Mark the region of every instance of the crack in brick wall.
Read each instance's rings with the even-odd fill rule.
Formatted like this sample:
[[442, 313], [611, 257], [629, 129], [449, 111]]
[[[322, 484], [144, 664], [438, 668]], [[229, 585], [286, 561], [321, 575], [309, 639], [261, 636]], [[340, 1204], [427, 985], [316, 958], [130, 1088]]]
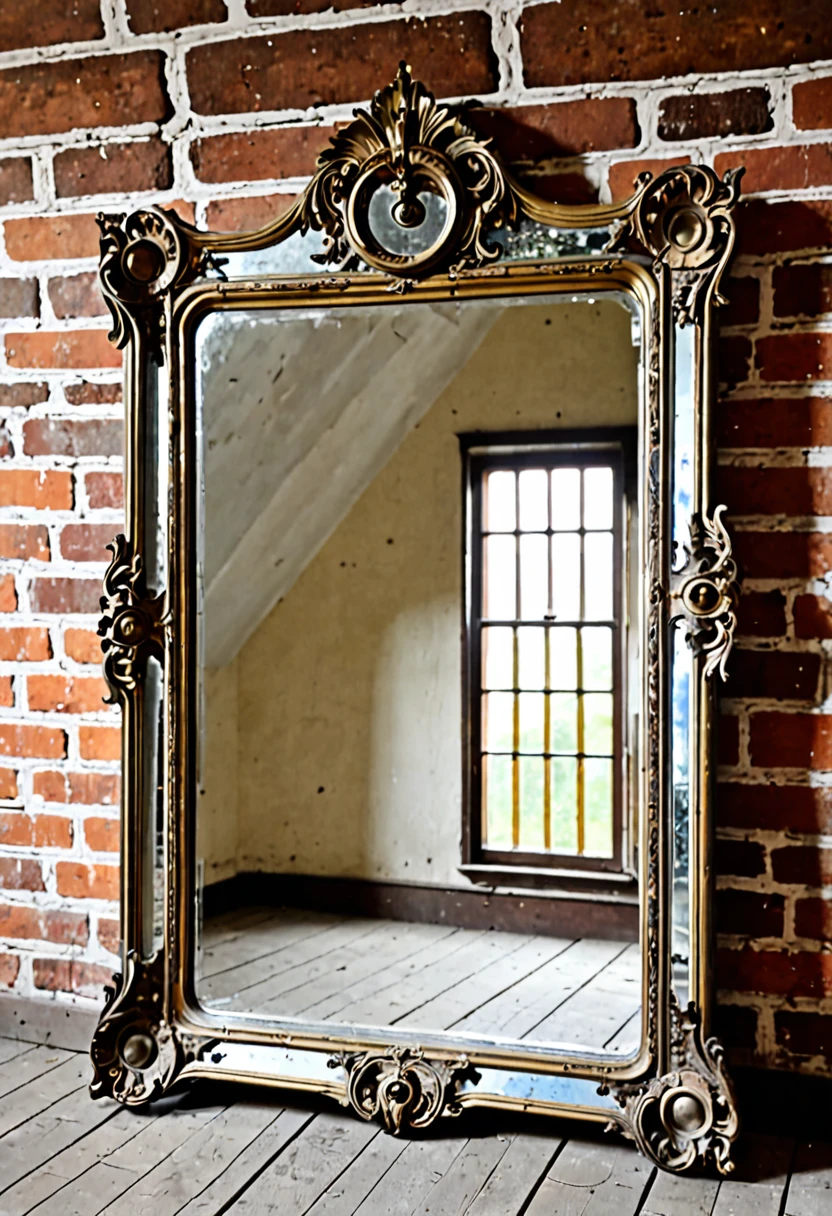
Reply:
[[74, 6], [41, 0], [35, 24], [20, 5], [0, 15], [0, 890], [0, 989], [92, 1003], [116, 962], [118, 870], [118, 713], [103, 704], [95, 628], [106, 543], [122, 526], [120, 357], [106, 341], [107, 320], [96, 282], [98, 209], [124, 211], [149, 202], [170, 206], [202, 227], [247, 228], [264, 224], [301, 190], [331, 130], [391, 77], [402, 57], [442, 97], [480, 96], [477, 123], [524, 179], [549, 198], [570, 202], [624, 197], [638, 172], [692, 161], [746, 168], [737, 253], [722, 319], [719, 499], [728, 503], [743, 580], [739, 642], [722, 702], [717, 857], [719, 1028], [734, 1061], [828, 1073], [832, 1065], [832, 256], [832, 30], [819, 4], [727, 1], [716, 12], [692, 6], [648, 12], [626, 0], [527, 5], [503, 0], [408, 0], [401, 4], [336, 0], [78, 0]]

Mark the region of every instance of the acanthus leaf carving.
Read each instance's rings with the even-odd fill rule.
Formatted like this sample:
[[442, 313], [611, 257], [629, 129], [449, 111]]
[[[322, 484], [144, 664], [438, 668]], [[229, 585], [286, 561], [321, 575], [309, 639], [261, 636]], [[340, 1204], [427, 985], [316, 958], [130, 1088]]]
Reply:
[[347, 1075], [347, 1087], [344, 1104], [350, 1104], [359, 1116], [367, 1120], [380, 1117], [387, 1131], [396, 1135], [405, 1130], [419, 1130], [429, 1126], [439, 1117], [459, 1115], [458, 1088], [462, 1080], [473, 1071], [465, 1057], [449, 1061], [428, 1059], [419, 1048], [394, 1047], [387, 1050], [339, 1055], [330, 1059], [329, 1067], [343, 1067]]
[[162, 618], [164, 605], [164, 596], [152, 598], [147, 597], [141, 557], [122, 533], [108, 547], [114, 555], [104, 577], [101, 604], [102, 614], [98, 628], [104, 660], [104, 675], [111, 692], [110, 703], [134, 691], [141, 676], [147, 656], [152, 654], [161, 660], [164, 646]]
[[681, 616], [688, 624], [688, 640], [694, 651], [705, 655], [704, 673], [707, 678], [717, 672], [723, 680], [727, 679], [726, 665], [732, 649], [737, 622], [736, 612], [738, 597], [737, 566], [732, 554], [731, 540], [723, 521], [727, 506], [719, 505], [712, 514], [695, 515], [690, 523], [691, 540], [684, 567], [675, 575], [673, 597], [682, 609]]

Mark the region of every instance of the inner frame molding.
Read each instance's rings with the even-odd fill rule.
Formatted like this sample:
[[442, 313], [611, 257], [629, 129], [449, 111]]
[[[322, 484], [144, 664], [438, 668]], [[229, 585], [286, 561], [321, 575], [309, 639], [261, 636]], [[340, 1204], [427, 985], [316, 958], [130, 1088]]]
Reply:
[[[639, 176], [633, 196], [616, 204], [562, 205], [545, 201], [514, 180], [466, 120], [468, 106], [442, 107], [402, 64], [396, 78], [321, 152], [312, 181], [288, 210], [260, 230], [235, 234], [203, 233], [163, 209], [145, 208], [128, 215], [101, 215], [101, 285], [114, 321], [111, 340], [125, 350], [126, 458], [126, 535], [116, 537], [102, 597], [104, 673], [123, 720], [121, 899], [122, 974], [116, 975], [92, 1043], [93, 1094], [140, 1106], [186, 1077], [222, 1077], [324, 1093], [395, 1132], [416, 1130], [475, 1105], [586, 1118], [620, 1129], [658, 1166], [679, 1173], [704, 1164], [728, 1174], [739, 1119], [720, 1044], [712, 1037], [711, 786], [716, 682], [723, 678], [736, 624], [736, 570], [722, 507], [712, 502], [713, 308], [724, 302], [719, 282], [731, 254], [741, 168], [720, 179], [706, 166], [683, 166]], [[379, 1029], [348, 1037], [328, 1027], [204, 1009], [195, 998], [195, 748], [198, 709], [187, 690], [196, 686], [196, 326], [214, 310], [388, 305], [402, 295], [425, 302], [604, 292], [627, 296], [641, 319], [646, 369], [641, 395], [644, 558], [642, 791], [640, 833], [640, 937], [643, 960], [642, 1045], [626, 1058], [510, 1046], [495, 1040]], [[669, 774], [669, 652], [673, 629], [683, 628], [694, 655], [690, 808], [690, 966], [683, 992], [677, 989], [671, 957], [672, 810]], [[690, 543], [673, 563], [671, 491], [675, 336], [685, 328], [692, 335], [694, 464]], [[612, 237], [601, 255], [507, 262], [494, 236], [525, 222], [560, 231], [612, 227]], [[325, 236], [318, 275], [227, 278], [223, 255], [267, 249], [311, 230]], [[393, 217], [406, 230], [424, 218], [423, 192], [437, 195], [446, 205], [441, 230], [427, 249], [405, 254], [386, 249], [369, 223], [370, 200], [380, 183], [397, 193]], [[157, 783], [161, 792], [162, 822], [154, 822]], [[161, 474], [170, 478], [171, 493], [159, 496]], [[147, 711], [159, 701], [160, 719]]]

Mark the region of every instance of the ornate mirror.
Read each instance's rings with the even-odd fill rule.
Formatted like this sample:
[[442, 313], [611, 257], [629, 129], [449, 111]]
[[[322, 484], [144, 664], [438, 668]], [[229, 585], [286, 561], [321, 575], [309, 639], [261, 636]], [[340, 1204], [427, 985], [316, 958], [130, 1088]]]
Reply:
[[640, 178], [632, 198], [615, 205], [562, 206], [537, 198], [510, 177], [474, 126], [475, 111], [441, 107], [405, 69], [330, 142], [305, 193], [265, 229], [240, 235], [205, 233], [158, 209], [102, 218], [101, 279], [125, 356], [128, 411], [127, 534], [115, 538], [100, 621], [106, 678], [123, 711], [122, 969], [94, 1037], [95, 1092], [137, 1106], [185, 1077], [212, 1076], [318, 1092], [406, 1134], [477, 1105], [576, 1116], [618, 1128], [658, 1165], [679, 1172], [704, 1163], [728, 1172], [738, 1116], [711, 1022], [711, 764], [715, 693], [733, 640], [736, 575], [720, 507], [711, 501], [712, 312], [731, 247], [738, 176], [691, 165]]

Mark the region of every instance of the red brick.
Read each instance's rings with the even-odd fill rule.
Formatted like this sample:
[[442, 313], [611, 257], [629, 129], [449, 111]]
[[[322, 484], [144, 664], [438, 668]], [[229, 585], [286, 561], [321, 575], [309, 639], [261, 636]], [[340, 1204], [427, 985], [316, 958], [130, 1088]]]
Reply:
[[127, 14], [131, 32], [135, 34], [170, 31], [193, 25], [225, 22], [227, 18], [227, 9], [223, 0], [127, 0]]
[[0, 5], [0, 51], [4, 52], [27, 47], [43, 46], [76, 41], [90, 41], [103, 38], [104, 30], [101, 16], [99, 0], [38, 0], [37, 11], [33, 11], [27, 6], [14, 3]]
[[110, 127], [166, 121], [171, 112], [164, 81], [165, 56], [155, 49], [124, 54], [101, 55], [79, 59], [56, 60], [9, 68], [0, 72], [0, 111], [4, 116], [4, 135], [8, 138], [55, 134], [80, 128]]
[[780, 895], [729, 889], [721, 889], [716, 892], [716, 919], [717, 931], [722, 934], [741, 935], [754, 938], [782, 936], [784, 929], [784, 897]]
[[0, 278], [0, 318], [32, 317], [39, 317], [39, 296], [37, 279]]
[[801, 397], [797, 398], [766, 398], [723, 401], [718, 408], [716, 419], [718, 445], [725, 447], [755, 447], [759, 448], [802, 447], [832, 445], [832, 400], [820, 397]]
[[93, 865], [81, 862], [69, 861], [59, 861], [56, 865], [57, 892], [65, 897], [117, 900], [119, 896], [119, 867], [110, 865]]
[[102, 419], [56, 418], [31, 418], [23, 425], [24, 451], [27, 455], [54, 455], [74, 457], [95, 456], [120, 456], [123, 450], [124, 424], [121, 419]]
[[0, 799], [11, 800], [16, 799], [18, 795], [17, 774], [14, 769], [0, 767]]
[[736, 530], [734, 534], [734, 548], [744, 575], [750, 578], [800, 578], [823, 577], [832, 566], [832, 535], [812, 532], [747, 532]]
[[62, 816], [42, 815], [31, 816], [19, 813], [0, 812], [0, 844], [7, 846], [45, 848], [71, 848], [73, 841], [72, 821]]
[[815, 317], [832, 310], [832, 267], [819, 263], [776, 266], [773, 272], [774, 302], [773, 312], [776, 316], [789, 317]]
[[308, 176], [313, 173], [318, 156], [328, 145], [335, 128], [320, 126], [303, 126], [266, 129], [204, 137], [191, 144], [190, 155], [196, 176], [202, 181], [211, 182], [253, 181], [265, 178], [274, 179]]
[[642, 173], [649, 173], [655, 178], [668, 169], [690, 163], [690, 156], [679, 156], [662, 160], [654, 159], [645, 159], [618, 161], [611, 165], [609, 171], [609, 185], [613, 201], [618, 201], [629, 197], [634, 193], [636, 180]]
[[56, 770], [41, 770], [33, 774], [33, 792], [35, 796], [42, 798], [45, 802], [54, 803], [67, 803], [68, 795], [66, 777], [64, 773]]
[[37, 626], [22, 625], [11, 629], [0, 629], [0, 659], [7, 663], [43, 663], [45, 659], [52, 659], [52, 650], [49, 639], [49, 630], [41, 629]]
[[91, 147], [71, 148], [57, 154], [54, 163], [56, 191], [58, 197], [164, 190], [169, 189], [173, 182], [173, 176], [170, 147], [157, 138], [126, 143], [108, 143], [105, 148]]
[[97, 932], [99, 944], [106, 950], [112, 954], [119, 955], [121, 942], [119, 921], [113, 918], [100, 917], [98, 921]]
[[727, 300], [727, 304], [721, 307], [718, 315], [720, 324], [726, 326], [749, 325], [757, 322], [759, 318], [760, 283], [758, 279], [748, 276], [743, 277], [730, 277], [723, 281], [721, 292]]
[[112, 973], [110, 969], [99, 965], [73, 960], [46, 958], [34, 958], [33, 963], [33, 975], [35, 987], [42, 990], [71, 992], [75, 994], [100, 997], [102, 986], [112, 984]]
[[743, 382], [748, 378], [753, 345], [747, 337], [737, 335], [720, 337], [718, 344], [717, 357], [717, 371], [720, 382], [729, 385], [734, 385]]
[[0, 575], [0, 612], [12, 612], [17, 610], [17, 597], [14, 576], [13, 574]]
[[776, 1010], [774, 1017], [776, 1040], [778, 1044], [794, 1056], [812, 1058], [822, 1056], [828, 1060], [832, 1059], [832, 1015], [807, 1011]]
[[78, 629], [67, 629], [64, 638], [64, 648], [68, 657], [79, 663], [86, 664], [98, 664], [102, 662], [101, 639], [96, 632], [90, 630]]
[[794, 126], [800, 130], [812, 130], [832, 127], [832, 77], [822, 77], [795, 84], [792, 91], [793, 117]]
[[93, 215], [72, 213], [58, 216], [29, 216], [5, 221], [5, 242], [9, 257], [17, 261], [88, 258], [98, 257], [100, 232]]
[[529, 87], [562, 86], [612, 80], [653, 80], [665, 77], [717, 72], [734, 72], [807, 63], [832, 57], [832, 34], [823, 8], [812, 0], [797, 0], [785, 6], [781, 0], [762, 0], [752, 8], [738, 0], [724, 0], [718, 7], [672, 6], [646, 8], [635, 0], [608, 0], [601, 14], [594, 0], [575, 0], [568, 4], [542, 4], [524, 9], [520, 25], [525, 84]]
[[0, 706], [5, 707], [11, 707], [15, 704], [12, 677], [8, 675], [0, 675]]
[[832, 849], [826, 849], [813, 846], [791, 846], [775, 849], [771, 853], [772, 870], [775, 881], [788, 884], [797, 884], [818, 887], [832, 883]]
[[719, 988], [788, 997], [823, 997], [832, 994], [832, 953], [757, 951], [747, 947], [740, 950], [721, 949], [717, 951], [717, 976]]
[[769, 108], [770, 100], [769, 90], [761, 86], [726, 91], [719, 93], [687, 93], [666, 98], [660, 103], [657, 132], [660, 139], [673, 142], [701, 138], [722, 138], [732, 135], [755, 135], [771, 130], [773, 123]]
[[114, 529], [112, 524], [93, 525], [89, 524], [74, 524], [63, 527], [60, 538], [60, 547], [61, 555], [70, 560], [81, 562], [109, 562], [111, 555], [105, 547], [113, 542]]
[[57, 712], [80, 714], [99, 711], [104, 708], [103, 699], [107, 694], [107, 688], [103, 678], [68, 678], [61, 675], [34, 675], [28, 677], [27, 683], [29, 707], [32, 711]]
[[90, 404], [106, 404], [121, 403], [123, 396], [123, 391], [121, 383], [109, 384], [82, 382], [78, 384], [65, 385], [64, 392], [66, 399], [71, 405]]
[[804, 250], [825, 249], [832, 245], [832, 200], [789, 201], [775, 203], [757, 199], [742, 201], [736, 211], [737, 229], [736, 256], [766, 255]]
[[116, 774], [89, 772], [69, 774], [70, 803], [91, 806], [98, 805], [105, 806], [118, 806], [120, 799], [120, 777]]
[[208, 43], [190, 49], [185, 60], [192, 108], [199, 114], [217, 115], [325, 105], [366, 99], [391, 78], [393, 65], [403, 60], [416, 65], [437, 96], [489, 94], [497, 88], [496, 62], [491, 47], [491, 23], [486, 13], [471, 11], [439, 17], [391, 21], [337, 29], [296, 30], [266, 37]]
[[5, 340], [7, 358], [10, 366], [22, 368], [57, 369], [90, 368], [109, 368], [121, 366], [121, 352], [110, 342], [104, 330], [80, 330], [76, 331], [13, 333], [7, 334]]
[[542, 172], [515, 167], [515, 176], [518, 181], [540, 197], [550, 201], [565, 204], [582, 204], [598, 201], [599, 195], [597, 188], [585, 177], [580, 173], [564, 172]]
[[85, 483], [89, 501], [91, 509], [118, 509], [123, 507], [123, 476], [119, 473], [111, 473], [98, 472], [86, 474]]
[[97, 273], [92, 272], [59, 278], [49, 279], [48, 292], [51, 304], [56, 316], [61, 319], [104, 315], [108, 311], [100, 290]]
[[820, 770], [832, 767], [832, 716], [819, 714], [763, 712], [752, 715], [750, 740], [751, 762], [754, 766], [771, 767], [787, 767]]
[[19, 956], [3, 952], [0, 952], [0, 986], [4, 986], [9, 988], [13, 987], [19, 972], [20, 964], [20, 960]]
[[811, 939], [826, 940], [832, 939], [832, 902], [821, 897], [811, 897], [797, 900], [795, 904], [795, 931], [797, 936]]
[[45, 910], [17, 904], [0, 906], [0, 936], [18, 939], [36, 939], [64, 945], [86, 945], [89, 937], [88, 919], [86, 915], [62, 911]]
[[[34, 199], [32, 168], [32, 163], [29, 157], [11, 157], [0, 159], [0, 205], [4, 205], [28, 201]], [[0, 11], [0, 21], [3, 15]]]
[[816, 700], [820, 670], [820, 655], [804, 652], [770, 651], [735, 649], [729, 660], [727, 694], [733, 697], [774, 699], [779, 700]]
[[288, 194], [272, 194], [264, 196], [247, 197], [213, 200], [207, 205], [206, 222], [209, 230], [220, 231], [249, 231], [264, 227], [290, 208], [297, 196]]
[[739, 723], [737, 717], [721, 714], [717, 721], [716, 729], [718, 758], [718, 764], [727, 766], [736, 765], [739, 761]]
[[794, 615], [795, 633], [797, 637], [824, 639], [832, 638], [832, 604], [826, 597], [807, 594], [796, 597], [794, 605]]
[[100, 612], [101, 584], [98, 580], [70, 578], [41, 578], [33, 580], [30, 590], [30, 600], [34, 612], [49, 613], [95, 614]]
[[9, 384], [0, 384], [0, 407], [24, 407], [45, 402], [49, 395], [49, 386], [45, 383], [20, 382]]
[[765, 873], [765, 850], [762, 844], [752, 841], [742, 841], [730, 839], [716, 839], [715, 844], [715, 866], [717, 874], [744, 877], [756, 877]]
[[717, 821], [719, 826], [743, 830], [788, 830], [796, 833], [817, 834], [832, 834], [832, 788], [767, 784], [718, 783], [717, 788]]
[[118, 727], [103, 727], [81, 726], [79, 732], [80, 758], [87, 760], [110, 760], [115, 761], [121, 759], [121, 733]]
[[[742, 161], [746, 169], [742, 184], [743, 193], [750, 194], [771, 190], [799, 190], [829, 184], [832, 180], [832, 144], [815, 144], [803, 147], [794, 145], [772, 148], [743, 148]], [[714, 161], [714, 168], [720, 176], [737, 163], [737, 154], [733, 152], [717, 154]]]
[[779, 590], [769, 592], [747, 592], [741, 596], [738, 608], [738, 631], [740, 635], [759, 637], [777, 637], [785, 633], [786, 626], [785, 609], [785, 598]]
[[35, 469], [0, 470], [0, 506], [32, 507], [43, 510], [71, 510], [73, 505], [73, 493], [72, 474], [66, 471]]
[[0, 423], [0, 460], [8, 460], [14, 457], [14, 447], [8, 427], [4, 423]]
[[20, 757], [40, 757], [50, 759], [66, 757], [66, 733], [61, 729], [46, 726], [20, 725], [6, 722], [0, 724], [0, 755]]
[[785, 467], [754, 468], [724, 465], [719, 471], [720, 497], [727, 502], [729, 512], [743, 515], [766, 514], [783, 516], [820, 515], [832, 513], [832, 468]]
[[99, 817], [92, 817], [85, 820], [84, 827], [86, 844], [93, 852], [119, 853], [120, 826], [119, 820]]
[[493, 140], [503, 160], [509, 163], [567, 157], [589, 152], [634, 147], [641, 141], [635, 101], [629, 98], [609, 98], [605, 99], [584, 99], [545, 106], [526, 106], [507, 109], [473, 109], [467, 117], [477, 131]]
[[0, 857], [0, 888], [8, 891], [15, 890], [41, 891], [45, 890], [40, 863], [33, 859], [6, 857]]
[[0, 557], [8, 559], [50, 561], [50, 554], [48, 532], [45, 526], [39, 525], [13, 524], [0, 524]]

